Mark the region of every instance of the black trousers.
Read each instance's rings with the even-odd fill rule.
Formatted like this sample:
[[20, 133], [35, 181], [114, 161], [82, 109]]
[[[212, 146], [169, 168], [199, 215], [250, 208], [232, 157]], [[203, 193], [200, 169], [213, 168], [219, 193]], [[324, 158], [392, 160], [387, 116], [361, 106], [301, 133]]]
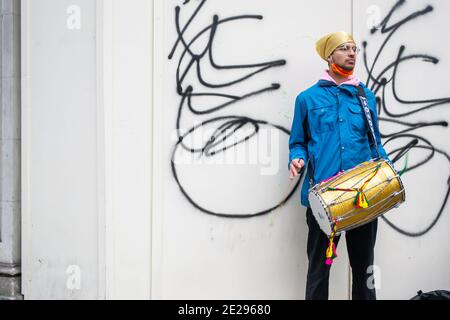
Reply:
[[[377, 227], [377, 219], [369, 223], [346, 232], [345, 231], [347, 248], [350, 264], [352, 271], [352, 300], [376, 300], [376, 293], [373, 283], [373, 268], [368, 268], [373, 265], [374, 257], [374, 248], [376, 239]], [[328, 300], [330, 267], [324, 263], [326, 259], [325, 254], [329, 242], [328, 238], [320, 228], [314, 217], [310, 208], [308, 208], [306, 214], [308, 229], [307, 251], [308, 261], [308, 268], [306, 290], [306, 300]], [[337, 247], [340, 236], [337, 236], [334, 241]], [[339, 257], [339, 250], [337, 250], [338, 255]]]

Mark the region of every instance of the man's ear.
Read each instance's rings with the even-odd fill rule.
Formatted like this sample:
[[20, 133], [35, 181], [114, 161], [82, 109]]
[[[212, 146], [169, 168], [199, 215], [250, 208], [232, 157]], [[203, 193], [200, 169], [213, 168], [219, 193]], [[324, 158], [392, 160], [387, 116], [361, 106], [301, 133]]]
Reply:
[[333, 60], [332, 56], [329, 56], [328, 58], [328, 62], [330, 65], [333, 64]]

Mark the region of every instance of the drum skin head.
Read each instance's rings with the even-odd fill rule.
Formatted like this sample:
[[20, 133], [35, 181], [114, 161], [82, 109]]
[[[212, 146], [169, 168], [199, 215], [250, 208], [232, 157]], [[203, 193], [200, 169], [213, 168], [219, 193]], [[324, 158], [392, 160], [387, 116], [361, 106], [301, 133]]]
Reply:
[[309, 201], [310, 205], [313, 215], [315, 218], [321, 229], [326, 235], [330, 235], [331, 233], [331, 224], [328, 213], [325, 208], [320, 196], [317, 192], [313, 191], [312, 190], [309, 194]]

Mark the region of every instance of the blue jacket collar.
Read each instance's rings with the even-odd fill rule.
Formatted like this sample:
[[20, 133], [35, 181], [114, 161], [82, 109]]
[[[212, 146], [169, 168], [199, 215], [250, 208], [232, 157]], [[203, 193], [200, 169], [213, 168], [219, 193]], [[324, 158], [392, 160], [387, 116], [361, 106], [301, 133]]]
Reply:
[[[358, 91], [356, 87], [352, 85], [344, 84], [338, 87], [334, 82], [327, 80], [320, 79], [317, 84], [321, 87], [337, 87], [343, 90], [351, 95], [357, 95]], [[366, 87], [364, 85], [361, 81], [359, 85], [364, 88]]]

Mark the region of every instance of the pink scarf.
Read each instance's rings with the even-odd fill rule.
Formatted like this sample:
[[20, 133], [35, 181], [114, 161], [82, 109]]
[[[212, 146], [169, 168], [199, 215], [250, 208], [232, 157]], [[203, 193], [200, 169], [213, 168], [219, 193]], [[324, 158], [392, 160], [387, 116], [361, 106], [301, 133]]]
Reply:
[[[348, 84], [346, 85], [358, 86], [360, 83], [360, 81], [357, 76], [353, 75], [350, 75], [345, 82], [344, 82], [339, 85]], [[330, 81], [336, 84], [337, 85], [336, 81], [329, 75], [328, 70], [325, 70], [321, 78], [321, 80], [325, 80]]]

